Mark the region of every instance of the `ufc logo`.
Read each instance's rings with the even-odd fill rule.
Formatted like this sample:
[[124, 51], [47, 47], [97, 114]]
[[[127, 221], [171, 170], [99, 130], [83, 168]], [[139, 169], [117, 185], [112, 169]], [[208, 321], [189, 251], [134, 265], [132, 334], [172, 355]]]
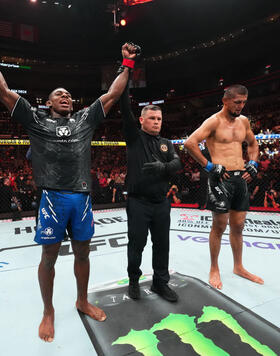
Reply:
[[217, 186], [214, 187], [214, 189], [219, 193], [217, 194], [222, 195], [223, 193], [219, 187]]

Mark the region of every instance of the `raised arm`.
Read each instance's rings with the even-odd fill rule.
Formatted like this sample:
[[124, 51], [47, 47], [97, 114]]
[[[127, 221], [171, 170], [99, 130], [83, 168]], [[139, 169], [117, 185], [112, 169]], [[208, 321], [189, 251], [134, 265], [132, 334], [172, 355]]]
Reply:
[[121, 97], [120, 102], [121, 112], [123, 120], [123, 125], [124, 135], [127, 143], [134, 142], [138, 136], [139, 135], [135, 117], [132, 111], [131, 106], [131, 102], [129, 96], [129, 88], [128, 83]]
[[101, 102], [102, 102], [105, 114], [107, 114], [113, 105], [118, 101], [124, 90], [127, 84], [129, 76], [130, 68], [133, 68], [133, 63], [139, 49], [139, 47], [131, 43], [127, 43], [122, 46], [123, 66], [123, 70], [114, 81], [106, 94], [102, 95], [100, 98]]
[[9, 89], [7, 84], [1, 72], [0, 73], [0, 100], [6, 107], [11, 113], [19, 96], [17, 93], [13, 92]]

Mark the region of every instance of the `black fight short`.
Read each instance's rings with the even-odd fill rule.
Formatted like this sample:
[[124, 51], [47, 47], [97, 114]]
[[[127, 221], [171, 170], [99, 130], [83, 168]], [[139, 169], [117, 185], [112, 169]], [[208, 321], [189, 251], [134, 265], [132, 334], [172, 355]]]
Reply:
[[210, 176], [208, 180], [208, 192], [206, 208], [212, 211], [219, 213], [226, 213], [230, 210], [243, 211], [249, 211], [249, 193], [246, 181], [241, 177], [246, 171], [235, 170], [237, 171], [227, 171], [230, 177], [221, 181], [214, 179]]

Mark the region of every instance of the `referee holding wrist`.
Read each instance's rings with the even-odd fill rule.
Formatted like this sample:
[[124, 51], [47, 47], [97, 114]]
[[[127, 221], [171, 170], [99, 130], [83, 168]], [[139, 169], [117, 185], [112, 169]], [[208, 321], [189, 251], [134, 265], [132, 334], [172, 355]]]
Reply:
[[142, 110], [140, 119], [141, 129], [137, 128], [136, 121], [130, 107], [129, 92], [127, 87], [121, 98], [121, 107], [124, 124], [124, 133], [127, 146], [127, 185], [128, 195], [127, 206], [128, 228], [128, 256], [129, 296], [134, 299], [140, 299], [139, 279], [142, 273], [140, 269], [142, 253], [147, 241], [148, 230], [150, 230], [153, 247], [152, 265], [154, 272], [151, 290], [170, 302], [176, 302], [178, 298], [176, 293], [168, 286], [169, 276], [168, 266], [169, 262], [169, 239], [170, 217], [170, 202], [166, 197], [168, 189], [169, 178], [181, 168], [181, 162], [170, 141], [159, 136], [162, 124], [162, 112], [160, 107], [152, 105], [145, 106]]

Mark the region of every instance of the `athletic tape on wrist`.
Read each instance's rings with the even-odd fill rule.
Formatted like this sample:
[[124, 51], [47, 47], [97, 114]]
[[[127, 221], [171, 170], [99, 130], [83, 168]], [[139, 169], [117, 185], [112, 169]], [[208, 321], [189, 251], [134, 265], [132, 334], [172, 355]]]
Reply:
[[131, 59], [125, 58], [123, 58], [122, 65], [131, 69], [133, 69], [135, 65], [135, 61]]
[[212, 162], [208, 161], [207, 160], [207, 165], [204, 167], [207, 172], [209, 172], [213, 169], [214, 165]]
[[256, 161], [252, 160], [251, 159], [248, 163], [254, 165], [257, 169], [258, 167], [258, 163]]

